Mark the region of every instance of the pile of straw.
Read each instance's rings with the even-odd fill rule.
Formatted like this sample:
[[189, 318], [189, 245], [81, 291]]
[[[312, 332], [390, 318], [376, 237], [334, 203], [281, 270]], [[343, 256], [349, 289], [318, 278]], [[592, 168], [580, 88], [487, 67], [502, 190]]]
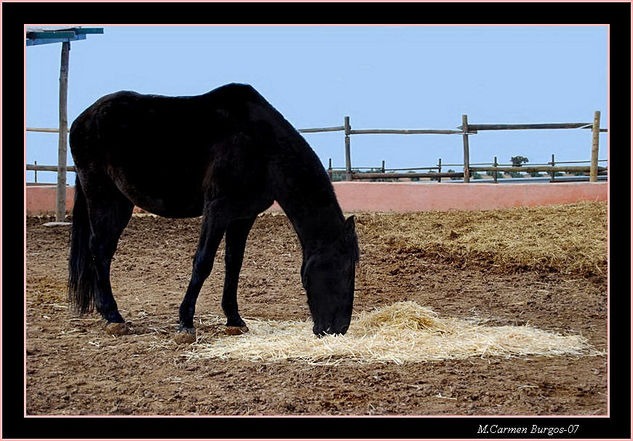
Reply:
[[357, 228], [363, 249], [370, 244], [382, 244], [382, 251], [398, 254], [408, 254], [458, 265], [472, 265], [495, 268], [503, 272], [513, 272], [519, 270], [551, 271], [586, 276], [606, 274], [607, 262], [607, 202], [581, 202], [577, 203], [536, 207], [520, 207], [500, 210], [478, 211], [434, 212], [390, 214], [375, 213], [358, 216]]
[[492, 327], [480, 325], [474, 322], [455, 318], [441, 318], [435, 312], [410, 301], [397, 303], [371, 312], [361, 313], [352, 323], [346, 336], [328, 336], [320, 339], [312, 335], [312, 321], [280, 321], [251, 319], [247, 321], [250, 332], [239, 336], [219, 336], [209, 343], [196, 343], [184, 356], [190, 358], [242, 359], [257, 362], [274, 362], [294, 360], [315, 364], [334, 365], [346, 360], [361, 363], [389, 363], [420, 362], [449, 359], [464, 359], [470, 357], [521, 357], [525, 356], [598, 355], [591, 347], [585, 338], [577, 335], [562, 335], [544, 331], [527, 326], [508, 326]]

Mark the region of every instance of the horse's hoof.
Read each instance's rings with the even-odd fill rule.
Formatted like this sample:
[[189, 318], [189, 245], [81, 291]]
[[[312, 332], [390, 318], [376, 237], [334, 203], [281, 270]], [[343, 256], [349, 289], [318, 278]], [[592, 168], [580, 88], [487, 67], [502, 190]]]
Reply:
[[196, 342], [196, 328], [182, 328], [175, 334], [174, 340], [179, 344], [190, 344]]
[[246, 325], [242, 326], [229, 326], [227, 325], [225, 329], [225, 333], [228, 335], [240, 335], [245, 333], [249, 331]]
[[115, 336], [125, 335], [130, 333], [131, 331], [130, 327], [127, 322], [111, 322], [106, 325], [105, 330], [107, 334]]

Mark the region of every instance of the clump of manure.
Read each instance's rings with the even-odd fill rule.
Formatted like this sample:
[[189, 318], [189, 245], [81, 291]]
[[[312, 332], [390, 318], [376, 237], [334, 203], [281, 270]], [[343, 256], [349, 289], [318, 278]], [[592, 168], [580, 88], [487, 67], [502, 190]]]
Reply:
[[388, 363], [421, 362], [450, 359], [464, 359], [470, 357], [499, 357], [556, 356], [568, 355], [575, 356], [599, 355], [581, 335], [563, 335], [541, 330], [528, 326], [485, 326], [472, 321], [454, 318], [443, 318], [433, 311], [414, 302], [409, 301], [396, 303], [371, 312], [361, 312], [352, 322], [347, 334], [343, 336], [337, 335], [318, 338], [312, 335], [312, 321], [284, 321], [249, 319], [247, 323], [250, 331], [240, 336], [219, 336], [210, 342], [194, 344], [184, 356], [191, 359], [217, 358], [222, 359], [242, 359], [257, 362], [275, 362], [293, 360], [316, 364], [332, 365], [347, 361], [362, 363]]

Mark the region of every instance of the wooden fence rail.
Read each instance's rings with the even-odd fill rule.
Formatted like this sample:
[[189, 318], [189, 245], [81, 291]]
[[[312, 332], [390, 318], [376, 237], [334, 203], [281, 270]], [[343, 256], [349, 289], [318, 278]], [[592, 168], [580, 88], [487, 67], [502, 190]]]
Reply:
[[59, 131], [58, 129], [54, 128], [36, 128], [28, 127], [27, 126], [26, 131], [34, 132], [53, 133], [58, 133]]
[[[545, 123], [543, 124], [468, 124], [469, 133], [476, 133], [477, 131], [494, 130], [515, 130], [538, 129], [573, 129], [577, 128], [582, 129], [592, 129], [592, 123]], [[600, 129], [599, 132], [607, 132], [607, 129]], [[461, 128], [461, 126], [457, 128]]]
[[[58, 170], [58, 166], [48, 165], [26, 164], [26, 170], [29, 171], [40, 171], [57, 172]], [[66, 169], [69, 172], [75, 172], [75, 167], [73, 166], [67, 166]]]
[[364, 172], [362, 173], [352, 173], [352, 179], [355, 180], [378, 179], [401, 179], [412, 178], [440, 178], [444, 177], [451, 178], [464, 178], [464, 172], [443, 172], [441, 173], [437, 172], [415, 173], [417, 172], [409, 173], [384, 173], [378, 172], [374, 173], [370, 172]]
[[[544, 172], [548, 173], [557, 172], [582, 172], [589, 173], [593, 167], [589, 166], [496, 166], [490, 167], [471, 167], [470, 170], [474, 172], [504, 172], [508, 173], [517, 172], [533, 173]], [[598, 171], [606, 171], [607, 167], [597, 167]]]
[[315, 128], [311, 128], [301, 129], [297, 130], [302, 133], [312, 133], [325, 132], [344, 131], [346, 127], [342, 126], [334, 126], [336, 127]]
[[415, 134], [460, 134], [464, 133], [460, 130], [452, 130], [430, 129], [351, 129], [349, 133], [352, 134], [400, 134], [404, 135]]

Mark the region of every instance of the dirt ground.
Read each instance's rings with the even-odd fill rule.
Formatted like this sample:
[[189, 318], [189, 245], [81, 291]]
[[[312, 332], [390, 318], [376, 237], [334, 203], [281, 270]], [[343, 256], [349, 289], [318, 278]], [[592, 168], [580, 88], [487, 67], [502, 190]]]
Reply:
[[[574, 357], [480, 358], [420, 363], [362, 365], [347, 361], [335, 366], [316, 366], [299, 362], [263, 363], [229, 360], [194, 360], [182, 356], [188, 349], [172, 340], [177, 327], [177, 310], [188, 282], [201, 219], [172, 220], [148, 216], [134, 216], [121, 238], [112, 270], [112, 284], [121, 313], [132, 324], [133, 334], [117, 337], [104, 334], [104, 323], [96, 314], [78, 318], [67, 309], [66, 288], [69, 227], [43, 227], [50, 218], [27, 219], [27, 285], [26, 412], [30, 415], [247, 415], [605, 415], [607, 411], [607, 276], [531, 270], [502, 271], [492, 265], [455, 264], [423, 254], [392, 248], [373, 231], [375, 214], [358, 213], [357, 224], [361, 254], [356, 280], [355, 311], [364, 311], [399, 301], [413, 300], [445, 316], [486, 319], [488, 325], [530, 325], [544, 330], [584, 335], [604, 356]], [[300, 281], [301, 249], [293, 229], [284, 214], [261, 214], [250, 234], [240, 281], [239, 301], [242, 316], [282, 320], [303, 320], [310, 316]], [[219, 316], [224, 264], [222, 251], [218, 253], [211, 277], [205, 283], [197, 305], [196, 324], [200, 339], [209, 339], [222, 330], [205, 319]]]

